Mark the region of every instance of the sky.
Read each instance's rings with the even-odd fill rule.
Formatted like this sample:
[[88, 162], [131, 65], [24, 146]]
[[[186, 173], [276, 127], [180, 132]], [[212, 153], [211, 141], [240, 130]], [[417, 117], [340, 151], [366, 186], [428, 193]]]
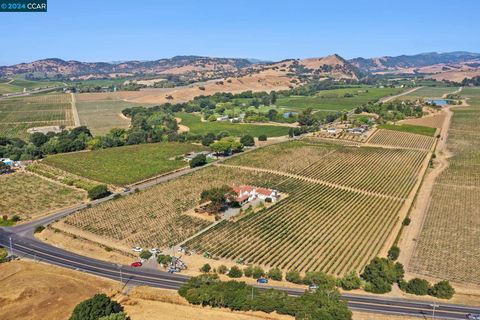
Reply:
[[273, 61], [290, 58], [318, 57], [336, 53], [346, 58], [409, 54], [435, 51], [439, 52], [462, 51], [480, 52], [480, 18], [480, 1], [476, 0], [382, 0], [352, 0], [348, 1], [296, 0], [292, 1], [248, 0], [201, 0], [176, 1], [158, 0], [48, 0], [48, 13], [0, 13], [0, 65], [7, 65], [47, 58], [95, 62], [99, 61], [152, 60], [180, 55], [196, 55], [218, 57], [254, 58]]

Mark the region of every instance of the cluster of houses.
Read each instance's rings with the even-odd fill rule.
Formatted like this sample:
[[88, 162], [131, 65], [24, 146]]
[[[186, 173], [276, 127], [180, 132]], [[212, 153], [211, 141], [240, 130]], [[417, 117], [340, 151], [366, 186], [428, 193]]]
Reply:
[[243, 205], [256, 199], [272, 202], [276, 202], [280, 196], [277, 190], [270, 189], [266, 188], [261, 188], [249, 185], [245, 185], [239, 186], [231, 188], [233, 189], [237, 196], [235, 200], [237, 202], [241, 205]]

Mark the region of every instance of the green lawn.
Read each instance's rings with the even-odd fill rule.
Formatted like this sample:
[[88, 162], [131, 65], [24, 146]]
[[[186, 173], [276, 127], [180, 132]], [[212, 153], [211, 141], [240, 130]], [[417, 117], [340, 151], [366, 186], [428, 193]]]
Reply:
[[[383, 97], [400, 93], [404, 89], [388, 88], [357, 87], [355, 88], [350, 88], [330, 90], [325, 90], [319, 91], [315, 96], [294, 96], [278, 99], [276, 105], [282, 107], [286, 107], [293, 110], [300, 109], [305, 109], [309, 107], [313, 108], [315, 110], [329, 110], [336, 111], [353, 109], [367, 102], [377, 100]], [[345, 97], [345, 94], [352, 94], [354, 97]]]
[[435, 135], [436, 129], [437, 128], [425, 127], [426, 126], [411, 125], [407, 124], [399, 125], [385, 124], [387, 125], [379, 125], [378, 128], [380, 129], [384, 129], [397, 131], [406, 132], [423, 135], [432, 137]]
[[155, 143], [104, 149], [87, 152], [70, 153], [48, 156], [43, 161], [47, 164], [57, 167], [71, 173], [104, 183], [118, 185], [126, 185], [160, 174], [169, 172], [187, 165], [186, 161], [180, 160], [175, 160], [175, 156], [181, 156], [188, 152], [204, 150], [202, 146], [185, 143]]
[[283, 126], [262, 125], [246, 124], [233, 124], [229, 122], [202, 122], [200, 116], [194, 114], [184, 113], [177, 113], [177, 116], [181, 118], [182, 120], [181, 124], [189, 127], [191, 133], [200, 134], [204, 135], [210, 132], [217, 133], [222, 131], [226, 131], [230, 133], [230, 135], [235, 136], [251, 135], [257, 137], [263, 134], [267, 135], [268, 137], [283, 136], [288, 134], [289, 127]]

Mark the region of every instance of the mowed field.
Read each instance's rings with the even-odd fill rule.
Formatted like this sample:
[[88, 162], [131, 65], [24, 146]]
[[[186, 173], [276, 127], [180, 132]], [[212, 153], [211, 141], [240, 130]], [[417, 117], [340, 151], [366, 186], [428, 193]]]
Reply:
[[18, 215], [23, 219], [27, 219], [34, 218], [47, 212], [80, 203], [86, 198], [86, 193], [73, 188], [67, 187], [44, 179], [29, 173], [14, 173], [0, 176], [0, 192], [2, 200], [0, 202], [0, 214], [9, 216], [10, 218], [14, 215]]
[[[360, 87], [358, 88], [352, 88], [329, 90], [323, 90], [312, 96], [294, 96], [278, 99], [276, 104], [280, 107], [285, 107], [292, 110], [299, 110], [311, 107], [315, 110], [324, 110], [333, 111], [350, 110], [370, 101], [375, 101], [383, 97], [396, 94], [401, 93], [403, 89], [389, 88]], [[344, 97], [349, 94], [354, 95], [351, 97]]]
[[[145, 144], [113, 148], [96, 150], [87, 152], [70, 153], [47, 156], [43, 161], [47, 164], [61, 169], [79, 176], [82, 176], [95, 181], [121, 186], [129, 184], [157, 175], [178, 169], [188, 165], [183, 159], [183, 155], [188, 152], [204, 150], [203, 146], [185, 143], [154, 143], [150, 144]], [[174, 158], [178, 156], [182, 158], [178, 160]]]
[[119, 100], [87, 100], [83, 99], [77, 99], [76, 105], [80, 120], [81, 125], [84, 125], [88, 127], [94, 136], [103, 135], [107, 133], [113, 128], [122, 128], [127, 129], [130, 124], [130, 120], [122, 115], [122, 110], [130, 107], [139, 106], [138, 104]]
[[244, 124], [236, 124], [228, 122], [202, 122], [200, 116], [198, 115], [187, 113], [177, 113], [177, 117], [182, 118], [181, 124], [186, 126], [190, 129], [189, 132], [196, 134], [200, 134], [204, 135], [211, 132], [216, 133], [223, 131], [227, 131], [233, 136], [237, 136], [250, 135], [256, 137], [263, 134], [267, 135], [267, 137], [274, 137], [287, 135], [290, 128], [291, 127], [278, 125], [266, 125]]
[[53, 93], [51, 94], [35, 95], [23, 97], [4, 99], [0, 99], [0, 136], [13, 137], [17, 137], [27, 139], [29, 135], [27, 132], [27, 128], [59, 125], [69, 126], [73, 125], [73, 117], [71, 107], [71, 99], [69, 95], [61, 93]]
[[449, 166], [435, 182], [425, 222], [409, 265], [408, 271], [419, 274], [467, 284], [480, 284], [480, 213], [480, 135], [478, 129], [480, 125], [480, 88], [471, 89], [467, 88], [461, 94], [469, 98], [470, 107], [456, 107], [451, 109], [454, 113], [448, 136], [447, 146], [453, 157], [449, 159]]

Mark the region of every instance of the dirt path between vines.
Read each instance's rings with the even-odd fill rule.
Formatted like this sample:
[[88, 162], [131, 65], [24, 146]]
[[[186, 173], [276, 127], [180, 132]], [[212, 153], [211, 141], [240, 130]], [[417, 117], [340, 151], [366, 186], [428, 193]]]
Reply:
[[244, 166], [236, 165], [232, 165], [216, 163], [215, 166], [219, 166], [232, 168], [236, 169], [252, 171], [257, 172], [264, 172], [284, 176], [290, 178], [301, 180], [312, 183], [319, 184], [335, 188], [359, 193], [371, 196], [376, 196], [390, 199], [400, 201], [406, 200], [405, 199], [374, 192], [364, 190], [352, 187], [345, 186], [340, 184], [330, 182], [318, 179], [311, 178], [303, 176], [275, 170]]
[[436, 158], [434, 162], [434, 168], [429, 170], [418, 193], [417, 197], [414, 203], [410, 214], [411, 222], [409, 226], [405, 228], [399, 242], [399, 247], [402, 249], [398, 260], [404, 265], [406, 270], [408, 270], [408, 266], [416, 245], [416, 241], [420, 235], [429, 207], [432, 192], [435, 181], [448, 166], [449, 164], [448, 158], [452, 156], [446, 145], [447, 138], [453, 112], [448, 107], [444, 109], [446, 114], [441, 130], [441, 136], [437, 143], [436, 152]]

